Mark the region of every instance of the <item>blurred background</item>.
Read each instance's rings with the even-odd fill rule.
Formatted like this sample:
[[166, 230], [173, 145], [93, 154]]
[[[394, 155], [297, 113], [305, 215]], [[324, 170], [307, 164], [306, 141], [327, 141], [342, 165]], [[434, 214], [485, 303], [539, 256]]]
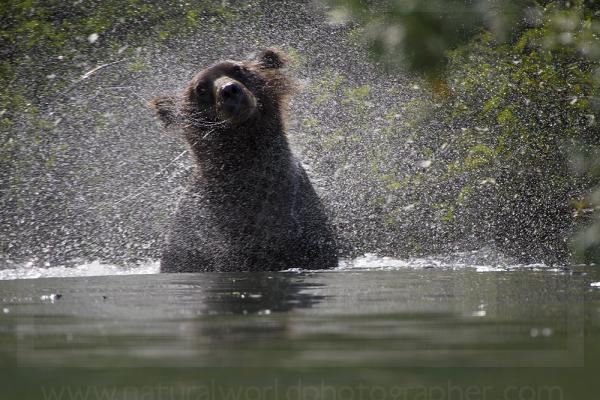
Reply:
[[289, 137], [327, 205], [344, 258], [370, 253], [400, 257], [429, 255], [487, 248], [521, 262], [568, 263], [573, 255], [577, 262], [595, 262], [599, 257], [600, 226], [596, 210], [600, 197], [598, 143], [598, 87], [600, 80], [599, 4], [594, 1], [415, 1], [174, 1], [116, 0], [100, 1], [4, 1], [0, 5], [0, 251], [4, 265], [66, 266], [86, 260], [100, 260], [120, 265], [158, 258], [166, 227], [192, 166], [178, 133], [161, 129], [147, 103], [156, 94], [180, 91], [197, 71], [221, 59], [245, 59], [263, 47], [276, 46], [287, 52], [293, 62], [289, 71], [304, 87], [291, 103]]

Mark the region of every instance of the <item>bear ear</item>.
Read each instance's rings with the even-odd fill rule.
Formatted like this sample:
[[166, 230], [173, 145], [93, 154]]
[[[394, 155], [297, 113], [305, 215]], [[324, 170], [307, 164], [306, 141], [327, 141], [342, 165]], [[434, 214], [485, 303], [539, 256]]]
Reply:
[[288, 60], [284, 53], [277, 49], [273, 48], [268, 48], [263, 50], [259, 53], [257, 57], [257, 61], [260, 66], [265, 69], [278, 69], [283, 67], [287, 64]]
[[168, 95], [159, 95], [152, 99], [149, 104], [150, 107], [155, 109], [158, 117], [166, 127], [176, 124], [178, 123], [176, 115], [178, 114], [177, 109], [176, 100], [174, 96]]

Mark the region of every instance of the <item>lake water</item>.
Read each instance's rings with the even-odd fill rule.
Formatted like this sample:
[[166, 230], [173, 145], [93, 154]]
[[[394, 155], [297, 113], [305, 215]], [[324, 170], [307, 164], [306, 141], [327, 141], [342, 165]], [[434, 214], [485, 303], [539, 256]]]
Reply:
[[483, 258], [464, 261], [465, 257], [395, 260], [370, 255], [342, 263], [338, 270], [316, 272], [159, 274], [157, 262], [127, 268], [91, 263], [74, 268], [0, 268], [0, 399], [501, 399], [600, 399], [600, 268], [592, 266], [549, 267], [542, 265], [510, 265]]

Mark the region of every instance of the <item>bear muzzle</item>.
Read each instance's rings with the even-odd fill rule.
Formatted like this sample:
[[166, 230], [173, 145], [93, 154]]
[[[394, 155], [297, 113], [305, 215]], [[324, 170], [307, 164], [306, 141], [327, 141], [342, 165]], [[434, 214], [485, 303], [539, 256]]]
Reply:
[[216, 80], [214, 86], [214, 96], [216, 100], [216, 108], [218, 117], [225, 121], [233, 123], [239, 123], [244, 121], [253, 116], [256, 109], [256, 98], [243, 84], [229, 77], [223, 77]]

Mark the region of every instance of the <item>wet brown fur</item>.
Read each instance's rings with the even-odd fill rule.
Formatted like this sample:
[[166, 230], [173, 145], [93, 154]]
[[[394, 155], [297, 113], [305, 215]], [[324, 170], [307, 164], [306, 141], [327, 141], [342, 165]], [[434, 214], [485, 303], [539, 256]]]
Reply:
[[[193, 271], [276, 270], [291, 268], [319, 269], [337, 266], [336, 246], [324, 210], [305, 172], [290, 150], [285, 133], [285, 117], [290, 97], [296, 89], [295, 83], [282, 70], [287, 61], [284, 55], [275, 49], [265, 49], [252, 61], [240, 62], [228, 60], [217, 63], [199, 72], [180, 95], [157, 96], [151, 104], [164, 124], [181, 128], [194, 157], [196, 168], [175, 217], [161, 263], [161, 270], [168, 272]], [[233, 99], [223, 94], [231, 83], [237, 87]]]

